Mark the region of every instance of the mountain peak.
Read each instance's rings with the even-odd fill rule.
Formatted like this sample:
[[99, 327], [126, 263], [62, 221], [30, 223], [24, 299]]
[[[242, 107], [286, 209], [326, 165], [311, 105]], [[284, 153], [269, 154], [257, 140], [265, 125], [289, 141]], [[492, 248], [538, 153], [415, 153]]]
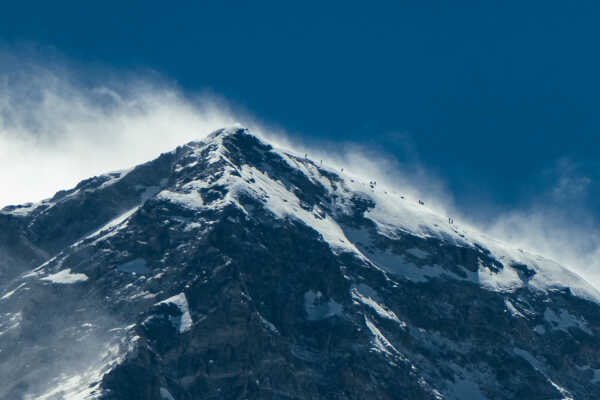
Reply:
[[[600, 295], [560, 265], [502, 244], [473, 229], [425, 207], [418, 199], [350, 176], [270, 146], [237, 125], [215, 131], [202, 141], [192, 142], [133, 169], [92, 178], [42, 204], [0, 213], [0, 275], [0, 380], [10, 383], [0, 388], [0, 398], [181, 399], [206, 398], [312, 398], [497, 399], [569, 397], [587, 399], [600, 388], [595, 381], [600, 359]], [[74, 359], [81, 363], [64, 369]]]
[[207, 136], [207, 140], [209, 141], [218, 137], [223, 137], [241, 135], [252, 135], [249, 130], [249, 129], [242, 126], [238, 124], [233, 125], [228, 127], [224, 127], [212, 132]]

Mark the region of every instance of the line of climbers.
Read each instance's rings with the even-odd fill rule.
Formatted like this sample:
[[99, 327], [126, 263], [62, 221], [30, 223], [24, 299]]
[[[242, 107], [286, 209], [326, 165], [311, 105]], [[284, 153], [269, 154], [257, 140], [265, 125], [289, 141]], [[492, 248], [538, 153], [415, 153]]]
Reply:
[[[448, 217], [448, 222], [451, 226], [452, 225], [454, 224], [454, 220], [452, 217]], [[376, 185], [376, 181], [369, 181], [369, 184], [373, 189]], [[424, 205], [425, 204], [424, 201], [423, 201], [419, 199], [418, 202], [420, 205]], [[323, 164], [323, 160], [321, 158], [320, 162], [321, 166]], [[308, 159], [307, 154], [306, 152], [305, 155], [305, 159]], [[341, 172], [345, 171], [344, 170], [343, 166], [341, 169]], [[404, 199], [404, 196], [401, 196], [402, 199]]]

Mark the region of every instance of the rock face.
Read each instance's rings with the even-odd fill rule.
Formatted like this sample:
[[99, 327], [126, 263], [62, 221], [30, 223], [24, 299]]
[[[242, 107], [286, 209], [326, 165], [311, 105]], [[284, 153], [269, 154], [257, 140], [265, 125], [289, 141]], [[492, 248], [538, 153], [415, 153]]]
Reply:
[[419, 201], [273, 148], [239, 127], [217, 131], [202, 142], [192, 142], [132, 170], [92, 178], [39, 204], [4, 208], [0, 218], [0, 399], [104, 399], [108, 400], [285, 399], [595, 399], [600, 397], [600, 294], [579, 277], [551, 261], [505, 245], [439, 215]]

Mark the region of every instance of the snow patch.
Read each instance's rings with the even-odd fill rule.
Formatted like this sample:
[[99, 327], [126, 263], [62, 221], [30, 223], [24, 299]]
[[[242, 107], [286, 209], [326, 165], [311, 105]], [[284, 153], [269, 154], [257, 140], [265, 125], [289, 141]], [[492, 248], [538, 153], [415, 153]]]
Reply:
[[189, 306], [184, 292], [162, 301], [156, 304], [173, 304], [178, 307], [178, 308], [182, 315], [175, 317], [170, 317], [171, 322], [175, 328], [179, 333], [183, 333], [191, 330], [193, 322], [189, 310]]
[[83, 282], [88, 280], [88, 278], [85, 274], [81, 273], [72, 273], [70, 268], [65, 269], [54, 274], [49, 275], [45, 277], [41, 278], [41, 280], [49, 281], [53, 283], [60, 284], [73, 284], [79, 282]]

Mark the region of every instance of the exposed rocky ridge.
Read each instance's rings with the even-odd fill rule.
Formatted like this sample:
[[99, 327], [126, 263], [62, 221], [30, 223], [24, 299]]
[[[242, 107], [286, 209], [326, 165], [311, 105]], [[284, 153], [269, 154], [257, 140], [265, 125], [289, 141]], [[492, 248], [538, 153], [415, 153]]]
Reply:
[[594, 399], [600, 391], [600, 310], [596, 291], [578, 277], [552, 262], [502, 245], [471, 230], [454, 225], [417, 202], [271, 147], [241, 128], [220, 130], [201, 142], [190, 143], [130, 171], [93, 178], [36, 206], [5, 208], [0, 214], [0, 270], [5, 278], [0, 285], [0, 381], [0, 398], [21, 399], [270, 399]]

